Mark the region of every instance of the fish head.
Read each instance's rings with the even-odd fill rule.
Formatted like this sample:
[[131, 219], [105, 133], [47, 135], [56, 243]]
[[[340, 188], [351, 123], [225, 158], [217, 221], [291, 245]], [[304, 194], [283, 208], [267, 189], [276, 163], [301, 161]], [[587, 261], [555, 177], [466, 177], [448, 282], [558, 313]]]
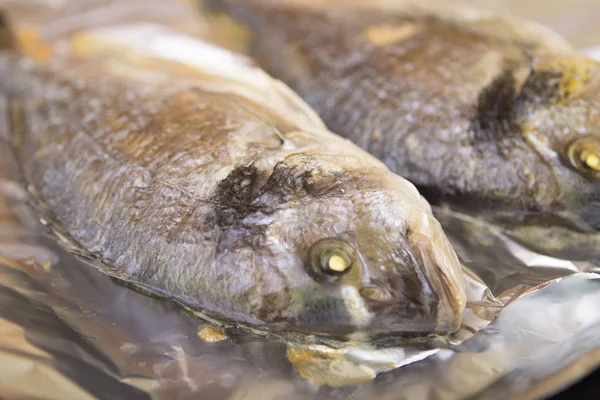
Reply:
[[465, 290], [461, 266], [440, 225], [433, 217], [430, 207], [413, 185], [385, 169], [362, 163], [353, 157], [297, 154], [277, 165], [254, 204], [257, 208], [272, 207], [265, 249], [269, 255], [269, 262], [285, 275], [290, 296], [289, 307], [277, 317], [285, 319], [287, 326], [296, 330], [338, 337], [356, 337], [362, 335], [371, 338], [386, 335], [409, 335], [448, 334], [459, 329], [465, 304]]
[[[591, 237], [600, 231], [600, 63], [578, 56], [570, 56], [541, 63], [534, 68], [524, 85], [517, 100], [518, 120], [527, 141], [550, 172], [551, 179], [536, 184], [546, 194], [538, 210], [534, 210], [531, 225], [539, 225], [535, 235], [529, 226], [529, 233], [520, 235], [529, 244], [549, 241], [549, 235], [580, 233], [589, 235], [579, 235], [578, 242], [590, 241], [588, 250], [598, 254], [598, 239]], [[574, 256], [557, 252], [558, 256]], [[572, 248], [582, 249], [572, 243]]]

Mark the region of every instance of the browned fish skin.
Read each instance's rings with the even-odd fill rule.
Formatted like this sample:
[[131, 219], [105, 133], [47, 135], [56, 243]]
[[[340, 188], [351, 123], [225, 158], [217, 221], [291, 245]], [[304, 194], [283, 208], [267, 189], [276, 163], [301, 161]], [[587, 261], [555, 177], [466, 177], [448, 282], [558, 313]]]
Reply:
[[[0, 59], [2, 91], [13, 99], [13, 135], [27, 178], [56, 219], [81, 246], [106, 265], [107, 272], [160, 293], [217, 318], [275, 329], [295, 330], [339, 337], [362, 330], [369, 335], [446, 333], [458, 329], [464, 304], [464, 289], [458, 261], [426, 203], [411, 185], [388, 171], [378, 161], [346, 141], [326, 132], [307, 132], [238, 95], [214, 92], [177, 78], [163, 82], [145, 81], [144, 71], [116, 73], [98, 61], [75, 60], [41, 65], [24, 58], [14, 62], [8, 57]], [[346, 275], [328, 276], [310, 266], [313, 252], [334, 247], [351, 248], [352, 267]], [[169, 67], [156, 69], [168, 75]]]
[[[320, 115], [331, 130], [350, 139], [379, 158], [393, 171], [415, 183], [430, 201], [447, 202], [459, 209], [478, 214], [511, 228], [527, 224], [564, 227], [582, 232], [595, 232], [600, 226], [598, 174], [572, 165], [567, 150], [577, 137], [592, 141], [600, 139], [600, 65], [576, 55], [552, 49], [539, 41], [485, 33], [466, 22], [459, 24], [431, 14], [418, 16], [365, 6], [359, 9], [321, 5], [308, 7], [293, 1], [227, 0], [210, 3], [228, 3], [231, 15], [247, 23], [254, 31], [253, 52], [263, 67], [295, 89]], [[577, 249], [568, 256], [587, 257]], [[538, 236], [524, 240], [538, 245]], [[600, 155], [600, 145], [594, 144], [594, 152]], [[589, 245], [595, 252], [597, 239]]]

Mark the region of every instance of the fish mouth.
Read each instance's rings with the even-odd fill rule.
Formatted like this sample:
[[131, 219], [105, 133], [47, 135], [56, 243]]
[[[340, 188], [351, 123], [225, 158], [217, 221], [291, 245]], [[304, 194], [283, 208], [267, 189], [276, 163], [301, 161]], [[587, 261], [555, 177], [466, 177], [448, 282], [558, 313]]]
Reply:
[[[385, 336], [420, 337], [432, 335], [445, 336], [459, 331], [466, 302], [466, 292], [462, 266], [438, 222], [430, 215], [424, 213], [421, 220], [412, 225], [407, 237], [405, 256], [394, 261], [393, 268], [397, 274], [397, 278], [384, 277], [382, 281], [373, 281], [360, 288], [359, 292], [366, 309], [371, 313], [363, 326], [373, 341]], [[365, 313], [353, 313], [360, 316]]]
[[426, 279], [433, 293], [437, 298], [434, 328], [434, 333], [441, 335], [451, 334], [459, 330], [462, 322], [462, 317], [466, 304], [466, 293], [465, 282], [462, 267], [455, 252], [437, 220], [430, 215], [423, 215], [412, 228], [409, 237], [411, 246]]

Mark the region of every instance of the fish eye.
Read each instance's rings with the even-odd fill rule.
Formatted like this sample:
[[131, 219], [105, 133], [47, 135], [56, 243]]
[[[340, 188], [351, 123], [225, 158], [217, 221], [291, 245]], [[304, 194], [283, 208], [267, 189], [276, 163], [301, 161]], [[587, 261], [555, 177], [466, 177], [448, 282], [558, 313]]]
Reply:
[[342, 240], [336, 239], [324, 239], [314, 244], [310, 251], [311, 264], [313, 275], [318, 279], [332, 280], [349, 272], [357, 261], [356, 253], [353, 248], [349, 244]]
[[336, 249], [332, 250], [327, 250], [322, 253], [320, 259], [320, 264], [321, 268], [324, 272], [332, 274], [343, 273], [349, 270], [352, 264], [352, 261], [348, 254], [341, 250]]
[[576, 140], [570, 144], [568, 151], [569, 160], [576, 169], [587, 172], [596, 173], [600, 173], [600, 140], [593, 138], [582, 138]]

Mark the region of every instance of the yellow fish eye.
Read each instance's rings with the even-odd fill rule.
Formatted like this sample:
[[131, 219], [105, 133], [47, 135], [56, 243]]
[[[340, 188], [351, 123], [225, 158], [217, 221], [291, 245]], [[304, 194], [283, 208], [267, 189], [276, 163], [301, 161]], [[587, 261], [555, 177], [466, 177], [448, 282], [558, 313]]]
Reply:
[[600, 155], [597, 153], [591, 152], [587, 150], [585, 150], [580, 153], [580, 160], [584, 166], [585, 166], [590, 169], [596, 170], [596, 171], [600, 170]]
[[[326, 238], [319, 240], [312, 245], [309, 251], [309, 255], [308, 271], [313, 279], [332, 283], [340, 283], [345, 282], [346, 278], [350, 277], [354, 275], [353, 270], [358, 273], [362, 264], [356, 249], [351, 244], [340, 238], [335, 237], [333, 238]], [[342, 280], [342, 276], [347, 277]]]
[[600, 172], [600, 141], [590, 138], [583, 138], [577, 140], [570, 145], [568, 152], [571, 163], [575, 168], [588, 172]]
[[337, 274], [347, 272], [350, 268], [352, 264], [352, 261], [349, 255], [344, 252], [345, 251], [335, 249], [337, 250], [327, 250], [323, 252], [320, 258], [321, 267], [323, 271], [331, 274]]

